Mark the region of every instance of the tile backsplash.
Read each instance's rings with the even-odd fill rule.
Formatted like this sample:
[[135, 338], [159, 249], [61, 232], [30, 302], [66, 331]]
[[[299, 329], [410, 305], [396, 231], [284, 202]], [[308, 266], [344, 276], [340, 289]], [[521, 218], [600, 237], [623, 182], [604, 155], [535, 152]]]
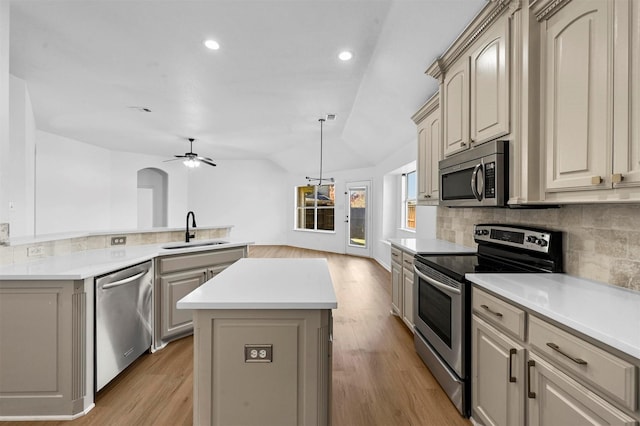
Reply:
[[632, 204], [600, 204], [598, 205], [568, 205], [550, 209], [526, 209], [456, 208], [438, 207], [437, 218], [437, 238], [468, 246], [475, 246], [473, 239], [473, 226], [478, 223], [508, 223], [535, 226], [564, 232], [563, 239], [565, 272], [575, 276], [604, 282], [640, 291], [640, 205]]

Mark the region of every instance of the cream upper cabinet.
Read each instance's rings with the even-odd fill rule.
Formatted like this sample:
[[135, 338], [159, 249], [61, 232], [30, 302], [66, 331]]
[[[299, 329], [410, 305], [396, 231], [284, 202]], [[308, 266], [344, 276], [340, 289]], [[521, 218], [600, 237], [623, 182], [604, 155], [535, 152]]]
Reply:
[[542, 22], [542, 65], [543, 115], [546, 146], [546, 191], [555, 191], [582, 189], [599, 189], [610, 185], [612, 138], [609, 130], [611, 89], [612, 77], [608, 63], [611, 53], [610, 36], [612, 23], [611, 6], [613, 2], [606, 0], [582, 0], [571, 2]]
[[621, 188], [640, 185], [640, 2], [633, 0], [616, 2], [615, 13], [616, 31], [615, 35], [616, 43], [614, 58], [614, 149], [612, 182], [615, 188]]
[[509, 75], [508, 70], [509, 46], [509, 14], [503, 14], [499, 19], [492, 23], [479, 38], [472, 43], [467, 51], [446, 70], [442, 87], [443, 100], [444, 146], [444, 157], [469, 148], [473, 144], [479, 144], [509, 134]]
[[640, 124], [640, 5], [637, 1], [623, 0], [574, 0], [565, 4], [551, 1], [543, 2], [536, 13], [541, 29], [541, 114], [543, 133], [543, 150], [545, 161], [545, 200], [552, 202], [611, 202], [640, 200]]
[[444, 133], [444, 157], [456, 153], [470, 148], [469, 122], [469, 104], [470, 100], [469, 77], [469, 58], [465, 55], [451, 68], [446, 73], [443, 85], [443, 111]]
[[439, 101], [439, 94], [436, 93], [412, 118], [417, 125], [418, 141], [417, 171], [418, 185], [418, 199], [417, 201], [419, 205], [437, 205], [439, 200], [439, 180], [438, 163], [441, 158], [441, 135]]
[[471, 140], [472, 144], [478, 144], [491, 140], [509, 133], [509, 78], [507, 56], [509, 49], [509, 18], [505, 15], [494, 24], [482, 37], [477, 43], [478, 47], [470, 54], [470, 124]]

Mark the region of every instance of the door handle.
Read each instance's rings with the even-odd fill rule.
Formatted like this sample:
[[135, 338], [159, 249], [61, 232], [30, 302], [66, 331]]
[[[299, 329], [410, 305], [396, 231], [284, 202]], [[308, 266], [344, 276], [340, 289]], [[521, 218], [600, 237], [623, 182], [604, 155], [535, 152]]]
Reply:
[[471, 186], [472, 192], [474, 196], [478, 201], [482, 201], [483, 195], [482, 193], [478, 191], [477, 185], [478, 179], [478, 174], [483, 168], [483, 164], [481, 163], [476, 165], [472, 173], [471, 180]]
[[141, 277], [147, 273], [147, 271], [146, 270], [127, 278], [111, 283], [103, 285], [102, 288], [103, 290], [112, 288], [128, 284], [128, 283], [132, 282]]
[[529, 360], [527, 366], [527, 388], [528, 398], [533, 399], [537, 398], [536, 397], [536, 393], [531, 391], [531, 368], [536, 366], [535, 365], [535, 361], [531, 360]]
[[513, 376], [513, 355], [517, 355], [517, 349], [513, 348], [511, 348], [509, 352], [509, 382], [511, 383], [515, 383], [517, 378]]

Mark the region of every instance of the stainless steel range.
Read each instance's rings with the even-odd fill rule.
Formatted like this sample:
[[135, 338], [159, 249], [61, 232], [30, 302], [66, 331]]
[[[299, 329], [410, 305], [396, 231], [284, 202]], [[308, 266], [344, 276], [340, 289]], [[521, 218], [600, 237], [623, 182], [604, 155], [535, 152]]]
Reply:
[[464, 279], [466, 273], [562, 272], [562, 233], [538, 228], [501, 224], [478, 224], [474, 230], [474, 238], [478, 246], [477, 254], [433, 255], [416, 254], [415, 259], [414, 278], [415, 345], [418, 353], [461, 414], [466, 417], [470, 416], [471, 388], [470, 354], [471, 340], [470, 328], [471, 318], [471, 284]]

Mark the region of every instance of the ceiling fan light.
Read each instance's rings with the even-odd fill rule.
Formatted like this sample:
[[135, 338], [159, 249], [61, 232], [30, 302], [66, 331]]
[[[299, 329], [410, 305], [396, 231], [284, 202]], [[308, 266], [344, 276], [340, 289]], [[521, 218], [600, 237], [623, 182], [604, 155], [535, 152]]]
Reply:
[[195, 168], [200, 166], [200, 161], [196, 159], [190, 158], [189, 158], [185, 160], [184, 159], [183, 164], [189, 168]]

